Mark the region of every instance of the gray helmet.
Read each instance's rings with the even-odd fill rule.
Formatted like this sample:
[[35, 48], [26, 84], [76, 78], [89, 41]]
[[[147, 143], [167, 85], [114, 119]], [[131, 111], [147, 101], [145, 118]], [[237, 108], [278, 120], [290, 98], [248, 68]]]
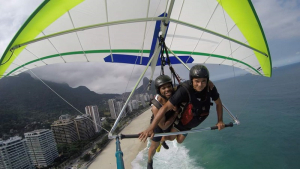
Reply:
[[209, 72], [207, 68], [203, 65], [195, 65], [190, 69], [189, 78], [190, 76], [190, 80], [192, 83], [192, 79], [195, 78], [207, 78], [207, 81], [209, 81]]
[[165, 84], [170, 83], [172, 84], [172, 80], [169, 76], [165, 75], [162, 75], [158, 76], [155, 80], [155, 86], [157, 94], [161, 95], [160, 92], [160, 87]]

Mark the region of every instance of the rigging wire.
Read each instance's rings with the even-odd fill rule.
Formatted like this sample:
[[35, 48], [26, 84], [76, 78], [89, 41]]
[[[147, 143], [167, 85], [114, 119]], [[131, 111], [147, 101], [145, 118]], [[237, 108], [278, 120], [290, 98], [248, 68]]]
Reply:
[[[224, 8], [222, 8], [222, 10], [223, 14], [226, 27], [227, 31], [227, 35], [229, 38], [230, 32], [232, 29], [228, 30], [228, 26], [225, 14]], [[231, 60], [232, 64], [231, 66], [232, 68], [234, 77], [233, 78], [233, 84], [236, 85], [236, 76], [234, 64], [233, 60]], [[231, 54], [232, 59], [233, 57], [233, 53], [231, 41], [228, 40], [230, 48], [230, 52], [229, 56], [225, 59], [227, 60], [227, 58], [229, 58]], [[237, 92], [238, 91], [234, 90], [233, 99], [234, 100], [236, 98]], [[222, 6], [222, 0], [220, 1], [220, 5]]]

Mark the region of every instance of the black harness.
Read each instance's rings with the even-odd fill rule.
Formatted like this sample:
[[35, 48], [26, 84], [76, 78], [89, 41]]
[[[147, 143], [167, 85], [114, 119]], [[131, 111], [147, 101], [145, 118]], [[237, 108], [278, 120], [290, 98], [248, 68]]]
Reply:
[[[151, 102], [158, 110], [162, 107], [162, 104], [155, 99], [154, 98]], [[174, 113], [174, 111], [172, 110], [169, 111], [165, 113], [167, 114], [165, 114], [166, 120], [170, 118]], [[154, 114], [153, 113], [150, 120], [150, 124], [151, 124], [154, 118]]]
[[[196, 93], [192, 87], [190, 86], [189, 82], [183, 82], [185, 83], [180, 83], [180, 85], [179, 86], [184, 88], [187, 92], [189, 97], [189, 99], [187, 103], [182, 103], [180, 106], [182, 109], [174, 123], [177, 125], [183, 125], [188, 128], [193, 128], [199, 125], [209, 114], [210, 106], [214, 105], [213, 104], [210, 100], [211, 93], [209, 90], [201, 97], [196, 97]], [[186, 114], [188, 110], [191, 106], [188, 105], [192, 104], [192, 106], [191, 110], [192, 114], [189, 115], [190, 121], [185, 124], [187, 116]]]

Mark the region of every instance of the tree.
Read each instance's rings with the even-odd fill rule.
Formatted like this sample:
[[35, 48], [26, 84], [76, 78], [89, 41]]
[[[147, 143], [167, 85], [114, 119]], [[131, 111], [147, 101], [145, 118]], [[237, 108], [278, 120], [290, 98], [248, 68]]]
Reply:
[[89, 161], [90, 159], [90, 154], [88, 153], [84, 155], [83, 158], [84, 161]]
[[95, 154], [97, 149], [98, 148], [95, 148], [90, 151], [94, 154]]

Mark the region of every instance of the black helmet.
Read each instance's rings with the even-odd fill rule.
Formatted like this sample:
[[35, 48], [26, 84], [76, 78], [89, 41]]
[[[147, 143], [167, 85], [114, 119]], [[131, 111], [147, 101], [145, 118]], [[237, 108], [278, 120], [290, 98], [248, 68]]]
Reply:
[[160, 94], [160, 92], [159, 88], [163, 85], [169, 83], [173, 84], [172, 83], [172, 80], [169, 76], [165, 75], [162, 75], [158, 76], [155, 80], [155, 86], [157, 94], [161, 95]]
[[189, 78], [190, 76], [190, 80], [192, 83], [192, 79], [195, 78], [207, 78], [207, 81], [209, 81], [209, 72], [207, 68], [203, 65], [195, 65], [190, 69]]

